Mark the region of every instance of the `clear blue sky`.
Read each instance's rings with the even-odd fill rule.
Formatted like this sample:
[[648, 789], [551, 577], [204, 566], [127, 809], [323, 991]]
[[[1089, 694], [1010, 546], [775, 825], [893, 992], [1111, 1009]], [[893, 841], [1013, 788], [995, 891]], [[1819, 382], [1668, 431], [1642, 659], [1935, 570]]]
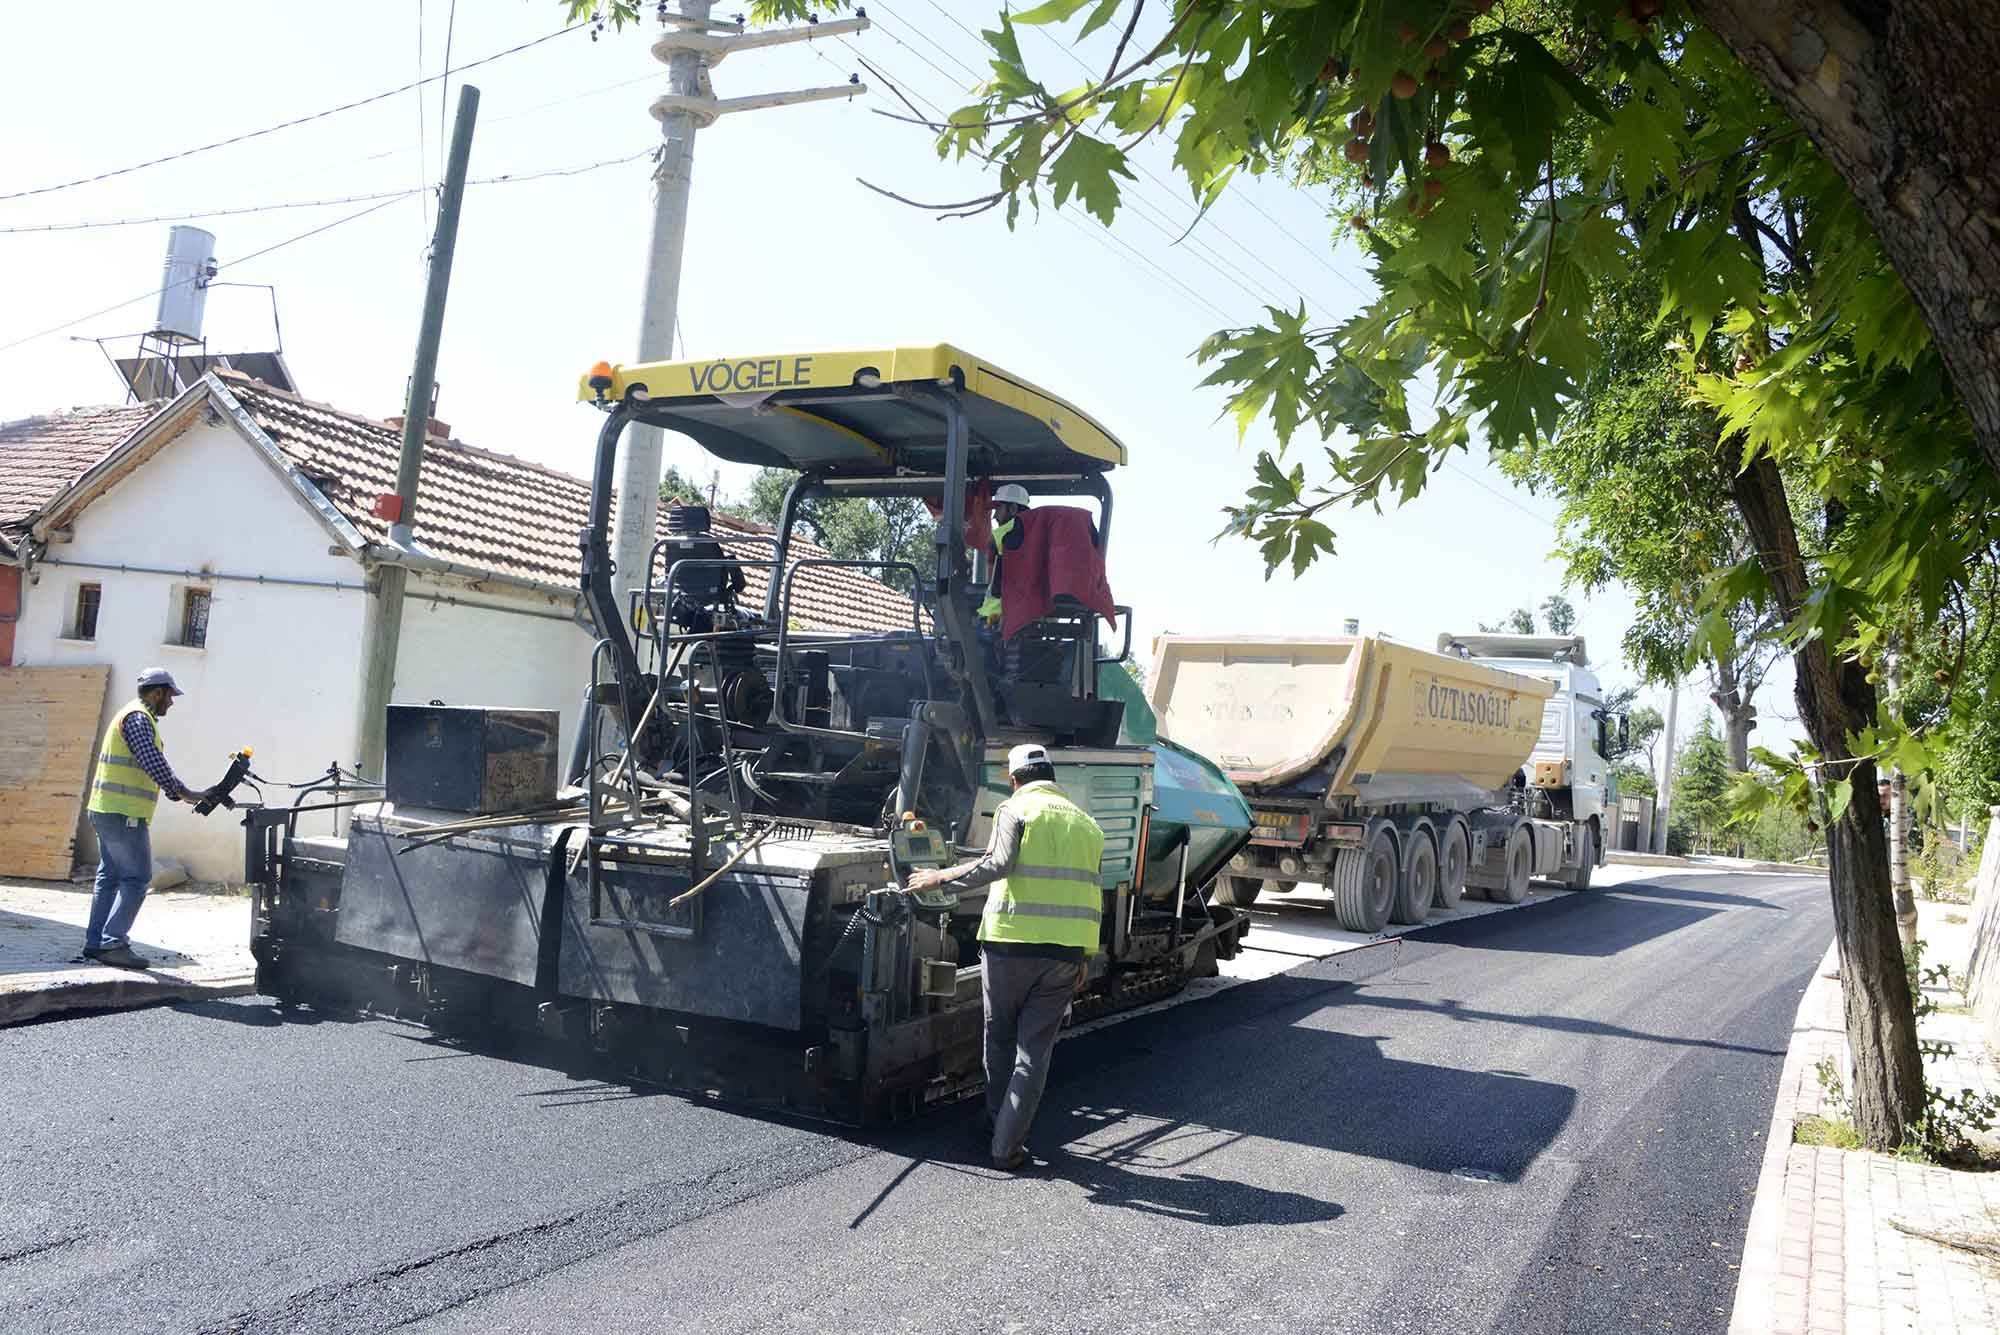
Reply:
[[[1305, 301], [1319, 317], [1338, 318], [1363, 301], [1368, 277], [1315, 198], [1275, 180], [1242, 181], [1184, 243], [1173, 244], [1193, 212], [1160, 152], [1151, 156], [1112, 232], [1070, 209], [1007, 230], [999, 215], [946, 223], [866, 191], [859, 176], [918, 199], [960, 199], [988, 188], [975, 165], [939, 164], [926, 131], [874, 113], [900, 106], [865, 72], [878, 95], [728, 118], [700, 135], [681, 310], [686, 351], [697, 357], [946, 340], [963, 345], [1078, 403], [1128, 443], [1110, 566], [1115, 593], [1139, 609], [1138, 631], [1337, 634], [1343, 617], [1418, 644], [1559, 590], [1550, 501], [1517, 491], [1480, 457], [1458, 457], [1409, 508], [1337, 514], [1340, 549], [1301, 578], [1265, 578], [1254, 548], [1210, 542], [1266, 435], [1239, 443], [1190, 353], [1213, 328], [1255, 319], [1263, 303]], [[112, 169], [327, 109], [443, 69], [449, 0], [416, 0], [362, 0], [318, 8], [212, 0], [198, 8], [112, 0], [88, 7], [17, 6], [0, 61], [0, 117], [14, 128], [0, 172], [0, 195]], [[645, 160], [587, 173], [473, 189], [465, 206], [440, 366], [439, 414], [462, 440], [579, 472], [588, 469], [595, 415], [572, 401], [580, 370], [632, 355], [651, 205]], [[438, 84], [373, 105], [115, 179], [0, 203], [0, 227], [177, 214], [435, 185], [443, 153]], [[421, 301], [428, 205], [412, 197], [229, 270], [224, 280], [276, 285], [286, 356], [306, 396], [379, 417], [400, 411]], [[646, 106], [665, 85], [648, 24], [595, 42], [575, 32], [466, 74], [483, 92], [472, 177], [533, 173], [644, 152], [657, 138]], [[862, 55], [917, 101], [953, 107], [984, 61], [971, 34], [991, 7], [950, 0], [869, 3], [877, 27], [855, 39], [732, 57], [713, 71], [720, 95], [844, 82]], [[168, 223], [66, 232], [0, 232], [0, 346], [158, 287]], [[96, 348], [73, 338], [136, 334], [152, 320], [151, 298], [0, 352], [0, 419], [118, 399], [121, 388]], [[463, 0], [451, 39], [454, 67], [560, 27], [555, 0]], [[368, 207], [352, 204], [205, 219], [225, 263]], [[255, 289], [216, 288], [207, 303], [211, 349], [266, 349], [274, 343], [269, 299]], [[1630, 678], [1616, 651], [1630, 614], [1621, 596], [1576, 599], [1600, 671], [1613, 683]], [[1024, 50], [1053, 83], [1085, 78], [1063, 47], [1029, 34]], [[1790, 707], [1788, 676], [1768, 693], [1758, 740], [1772, 745]], [[706, 477], [706, 456], [676, 441], [668, 459]]]

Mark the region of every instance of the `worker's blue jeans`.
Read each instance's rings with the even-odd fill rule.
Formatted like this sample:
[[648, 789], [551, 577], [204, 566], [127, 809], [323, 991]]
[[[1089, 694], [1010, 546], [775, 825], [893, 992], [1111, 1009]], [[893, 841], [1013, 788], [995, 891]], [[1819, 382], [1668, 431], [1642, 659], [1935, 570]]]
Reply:
[[87, 814], [99, 844], [100, 858], [85, 938], [85, 950], [109, 949], [124, 943], [148, 891], [152, 874], [149, 822], [142, 819], [132, 824], [122, 815], [92, 811]]

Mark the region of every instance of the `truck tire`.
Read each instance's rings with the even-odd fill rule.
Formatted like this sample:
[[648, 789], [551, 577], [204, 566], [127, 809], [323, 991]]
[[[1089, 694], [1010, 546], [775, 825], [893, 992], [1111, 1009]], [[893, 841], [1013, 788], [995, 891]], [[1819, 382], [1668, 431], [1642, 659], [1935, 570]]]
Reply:
[[1215, 884], [1214, 898], [1216, 902], [1237, 907], [1247, 908], [1254, 904], [1264, 884], [1262, 878], [1231, 875], [1217, 877]]
[[1386, 828], [1377, 828], [1363, 849], [1341, 849], [1338, 855], [1329, 887], [1334, 893], [1336, 920], [1343, 930], [1371, 934], [1380, 932], [1387, 923], [1396, 892], [1398, 865], [1394, 839]]
[[1436, 850], [1430, 832], [1419, 829], [1408, 834], [1389, 919], [1398, 924], [1418, 924], [1425, 920], [1436, 898], [1439, 864]]
[[1456, 911], [1462, 902], [1469, 869], [1469, 839], [1465, 823], [1455, 820], [1446, 827], [1440, 839], [1436, 899], [1437, 907], [1445, 911]]
[[1571, 891], [1587, 890], [1590, 886], [1597, 855], [1595, 827], [1585, 822], [1579, 841], [1580, 866], [1565, 877], [1563, 883]]
[[1534, 866], [1532, 839], [1525, 826], [1517, 826], [1509, 835], [1505, 849], [1505, 876], [1501, 883], [1487, 888], [1486, 893], [1489, 900], [1516, 906], [1528, 898], [1530, 881]]

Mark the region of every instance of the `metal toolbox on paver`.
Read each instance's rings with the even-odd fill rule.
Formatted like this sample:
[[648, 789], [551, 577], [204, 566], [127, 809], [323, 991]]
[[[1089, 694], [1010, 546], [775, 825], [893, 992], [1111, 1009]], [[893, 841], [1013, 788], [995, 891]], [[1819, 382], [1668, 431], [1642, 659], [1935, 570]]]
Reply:
[[556, 795], [559, 728], [558, 711], [441, 706], [390, 705], [387, 710], [385, 769], [386, 796], [395, 806], [481, 814], [514, 811], [553, 803]]

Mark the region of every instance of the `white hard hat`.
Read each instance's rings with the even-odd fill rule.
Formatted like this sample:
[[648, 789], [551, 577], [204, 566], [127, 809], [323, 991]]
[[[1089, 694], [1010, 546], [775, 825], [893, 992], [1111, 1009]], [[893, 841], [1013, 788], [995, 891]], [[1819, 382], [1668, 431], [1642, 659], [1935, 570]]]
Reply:
[[1013, 747], [1008, 754], [1008, 768], [1010, 774], [1018, 774], [1039, 765], [1047, 765], [1052, 763], [1045, 747], [1039, 744], [1024, 744]]
[[1031, 504], [1030, 494], [1022, 485], [1009, 483], [1001, 486], [994, 491], [992, 498], [994, 504], [1008, 503], [1025, 507]]

